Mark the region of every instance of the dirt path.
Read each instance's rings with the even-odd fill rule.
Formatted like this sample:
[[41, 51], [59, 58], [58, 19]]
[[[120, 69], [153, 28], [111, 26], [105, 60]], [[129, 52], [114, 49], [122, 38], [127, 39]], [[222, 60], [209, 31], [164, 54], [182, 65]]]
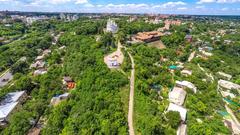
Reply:
[[129, 134], [131, 135], [135, 135], [134, 131], [133, 122], [133, 118], [134, 102], [134, 87], [135, 75], [134, 77], [135, 73], [135, 67], [134, 60], [131, 54], [128, 51], [128, 54], [131, 60], [132, 66], [131, 76], [130, 81], [130, 90], [129, 103], [128, 118]]

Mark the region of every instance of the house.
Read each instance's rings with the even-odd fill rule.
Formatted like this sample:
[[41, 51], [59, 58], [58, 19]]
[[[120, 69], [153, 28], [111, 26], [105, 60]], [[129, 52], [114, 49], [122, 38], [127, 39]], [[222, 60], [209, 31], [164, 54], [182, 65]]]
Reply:
[[118, 26], [117, 25], [113, 20], [109, 19], [107, 23], [106, 30], [106, 32], [117, 33], [118, 29]]
[[39, 60], [34, 63], [30, 65], [30, 69], [35, 68], [37, 69], [44, 68], [45, 64], [46, 63], [40, 60]]
[[63, 46], [59, 47], [59, 50], [62, 50], [66, 48], [66, 46]]
[[120, 66], [120, 62], [119, 64], [117, 60], [119, 56], [118, 55], [114, 55], [114, 56], [108, 58], [108, 66], [111, 67], [116, 67]]
[[43, 56], [49, 55], [51, 52], [51, 50], [49, 49], [47, 49], [43, 51]]
[[219, 80], [218, 83], [218, 90], [226, 91], [230, 92], [232, 90], [237, 90], [239, 94], [240, 92], [240, 85], [233, 83], [229, 81], [223, 80]]
[[181, 116], [181, 120], [183, 121], [187, 120], [186, 119], [187, 110], [183, 107], [175, 104], [174, 103], [170, 103], [168, 108], [167, 111], [167, 112], [171, 111], [175, 111], [179, 112], [180, 116]]
[[47, 70], [45, 69], [37, 69], [39, 70], [35, 70], [33, 73], [34, 76], [46, 74], [47, 72]]
[[140, 32], [133, 36], [132, 39], [134, 41], [138, 41], [147, 43], [152, 42], [159, 40], [162, 35], [163, 37], [163, 33], [156, 31], [152, 31], [150, 32]]
[[186, 95], [186, 91], [181, 88], [177, 87], [172, 88], [174, 89], [169, 93], [169, 98], [170, 102], [174, 103], [178, 105], [182, 105], [184, 102]]
[[65, 85], [68, 89], [72, 89], [75, 88], [76, 83], [75, 83], [71, 77], [67, 76], [63, 77], [63, 78], [62, 82], [63, 80], [63, 85]]
[[16, 110], [21, 103], [24, 102], [27, 96], [26, 92], [24, 91], [18, 91], [20, 92], [16, 92], [8, 93], [0, 103], [0, 126], [5, 126], [7, 123], [9, 119], [9, 117], [14, 111], [15, 110]]
[[231, 80], [232, 76], [232, 75], [224, 73], [225, 72], [217, 72], [218, 75], [224, 79], [229, 80]]
[[228, 97], [233, 98], [237, 97], [232, 93], [227, 91], [220, 91], [221, 95], [225, 98]]
[[191, 70], [187, 70], [185, 69], [181, 71], [181, 74], [185, 76], [189, 76], [192, 75], [192, 71]]
[[44, 59], [44, 58], [43, 54], [42, 56], [36, 56], [38, 57], [34, 60], [39, 61]]
[[195, 85], [190, 82], [186, 81], [176, 81], [176, 86], [184, 89], [187, 88], [191, 89], [195, 94], [197, 91], [197, 89]]
[[187, 135], [187, 125], [186, 124], [182, 124], [178, 127], [177, 134], [178, 135]]
[[192, 42], [192, 36], [190, 35], [186, 35], [185, 38], [186, 41], [191, 42]]
[[63, 93], [65, 94], [55, 96], [51, 99], [51, 103], [50, 104], [54, 106], [58, 105], [61, 101], [66, 100], [69, 96], [71, 94], [67, 93]]
[[70, 82], [73, 82], [72, 78], [68, 76], [63, 77], [63, 81], [62, 79], [64, 85], [65, 85]]

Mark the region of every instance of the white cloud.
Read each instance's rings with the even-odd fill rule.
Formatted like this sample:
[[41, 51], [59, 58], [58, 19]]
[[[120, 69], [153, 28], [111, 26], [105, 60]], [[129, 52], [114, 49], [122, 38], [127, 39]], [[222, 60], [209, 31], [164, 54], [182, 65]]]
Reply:
[[181, 1], [176, 1], [178, 2], [168, 2], [163, 4], [162, 6], [165, 8], [170, 8], [175, 7], [181, 5], [186, 5], [186, 3]]
[[200, 0], [196, 3], [198, 4], [209, 3], [233, 3], [240, 2], [240, 0]]
[[88, 2], [88, 0], [32, 0], [32, 2], [26, 5], [40, 6], [44, 5], [51, 4], [55, 5], [68, 3], [72, 2], [76, 4], [87, 4]]
[[[133, 8], [147, 8], [150, 6], [146, 4], [109, 4], [104, 7], [106, 8], [126, 8], [124, 9]], [[101, 5], [100, 5], [101, 7], [103, 6]]]
[[85, 3], [87, 4], [84, 4], [84, 7], [88, 8], [92, 8], [96, 6], [94, 5], [89, 3]]
[[76, 0], [75, 4], [84, 4], [88, 3], [88, 0]]

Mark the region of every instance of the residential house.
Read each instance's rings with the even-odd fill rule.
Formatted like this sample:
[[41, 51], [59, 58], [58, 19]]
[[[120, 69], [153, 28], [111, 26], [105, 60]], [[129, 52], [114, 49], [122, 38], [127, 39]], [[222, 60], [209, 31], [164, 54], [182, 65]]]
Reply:
[[178, 105], [182, 105], [184, 102], [186, 95], [186, 91], [181, 88], [177, 87], [172, 88], [174, 89], [169, 93], [169, 101]]
[[192, 42], [192, 36], [190, 35], [186, 35], [185, 38], [186, 41], [191, 42]]
[[55, 96], [51, 99], [51, 103], [50, 104], [54, 106], [58, 105], [61, 101], [66, 100], [69, 96], [71, 94], [67, 93], [63, 93], [65, 94]]
[[192, 75], [192, 71], [191, 70], [187, 70], [185, 69], [181, 71], [181, 74], [185, 76], [189, 76]]
[[187, 88], [191, 89], [195, 94], [197, 91], [197, 89], [195, 85], [190, 82], [186, 81], [176, 81], [176, 86], [184, 89]]
[[232, 75], [224, 73], [225, 72], [218, 72], [217, 74], [222, 78], [227, 80], [231, 80], [232, 76]]
[[20, 91], [18, 92], [14, 92], [8, 93], [0, 103], [0, 126], [5, 126], [7, 123], [9, 119], [9, 116], [15, 111], [13, 110], [17, 110], [18, 106], [21, 105], [22, 102], [24, 102], [27, 96], [26, 92], [24, 91]]
[[163, 37], [163, 33], [156, 31], [153, 31], [149, 32], [140, 32], [133, 36], [132, 39], [134, 41], [138, 41], [147, 43], [159, 40], [162, 35]]
[[167, 111], [167, 112], [171, 111], [175, 111], [179, 112], [182, 122], [183, 121], [187, 120], [186, 119], [187, 109], [184, 108], [184, 107], [177, 105], [173, 103], [170, 103], [168, 108]]
[[240, 93], [240, 85], [233, 83], [229, 81], [223, 80], [219, 80], [218, 83], [218, 90], [222, 91], [226, 91], [229, 92], [235, 90], [239, 93]]
[[200, 51], [202, 55], [206, 57], [211, 57], [213, 54], [204, 50], [201, 48], [199, 48], [199, 53]]
[[37, 69], [44, 68], [45, 64], [46, 63], [41, 60], [39, 60], [34, 63], [30, 65], [30, 69], [35, 68]]
[[75, 83], [71, 77], [67, 76], [63, 77], [63, 81], [62, 79], [63, 83], [63, 85], [64, 85], [68, 88], [66, 89], [71, 89], [75, 88], [76, 83]]
[[36, 56], [38, 57], [34, 60], [39, 61], [44, 59], [44, 55], [40, 55], [42, 56]]
[[45, 57], [45, 56], [50, 54], [51, 52], [51, 50], [49, 49], [47, 49], [43, 51], [43, 57]]
[[34, 76], [46, 74], [47, 73], [47, 69], [38, 69], [34, 71], [33, 74]]

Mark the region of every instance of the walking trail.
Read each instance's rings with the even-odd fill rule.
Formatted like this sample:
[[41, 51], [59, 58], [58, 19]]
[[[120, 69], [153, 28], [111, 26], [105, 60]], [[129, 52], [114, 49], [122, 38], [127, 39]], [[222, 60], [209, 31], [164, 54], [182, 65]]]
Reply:
[[131, 135], [135, 135], [133, 125], [133, 116], [134, 100], [134, 86], [135, 76], [134, 78], [135, 72], [135, 67], [134, 60], [132, 56], [129, 52], [127, 52], [131, 60], [132, 66], [131, 76], [130, 81], [130, 90], [129, 103], [128, 118], [129, 134]]

